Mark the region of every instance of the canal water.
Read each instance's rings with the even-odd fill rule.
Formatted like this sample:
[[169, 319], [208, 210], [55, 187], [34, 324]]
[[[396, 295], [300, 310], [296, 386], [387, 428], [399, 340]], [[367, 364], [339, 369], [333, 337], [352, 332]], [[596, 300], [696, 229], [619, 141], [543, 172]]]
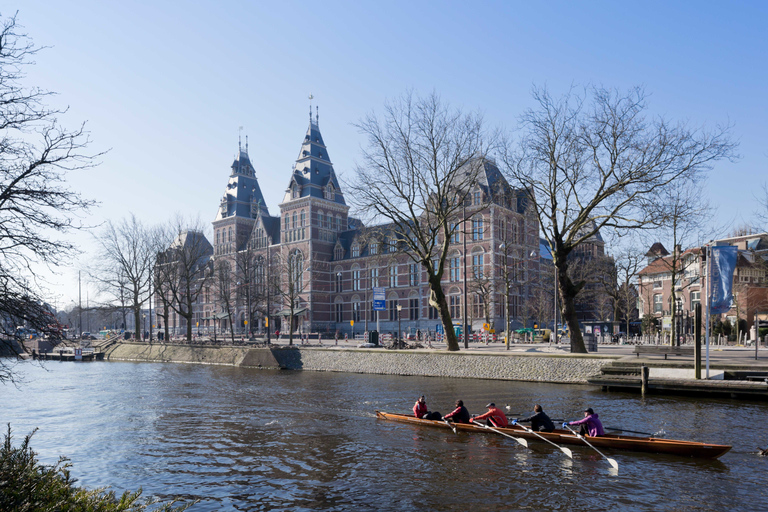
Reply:
[[[29, 363], [20, 366], [26, 380], [18, 388], [8, 384], [0, 387], [0, 423], [11, 423], [17, 442], [35, 427], [32, 446], [48, 464], [67, 456], [74, 465], [73, 475], [88, 487], [108, 486], [117, 491], [142, 487], [147, 495], [201, 499], [192, 511], [227, 510], [500, 510], [768, 510], [768, 458], [757, 455], [757, 447], [768, 447], [768, 403], [670, 397], [641, 398], [631, 394], [603, 393], [591, 387], [478, 380], [278, 371], [180, 364], [50, 363], [43, 368]], [[510, 406], [510, 413], [528, 412], [534, 403], [541, 403], [552, 418], [580, 419], [582, 409], [593, 406], [607, 426], [664, 434], [670, 438], [732, 444], [734, 449], [717, 461], [607, 451], [620, 464], [617, 475], [606, 461], [587, 447], [573, 447], [574, 461], [549, 445], [531, 442], [529, 450], [497, 434], [465, 434], [376, 420], [375, 410], [409, 412], [418, 395], [425, 394], [430, 409], [447, 413], [455, 399], [462, 398], [472, 413], [482, 413], [488, 401]]]

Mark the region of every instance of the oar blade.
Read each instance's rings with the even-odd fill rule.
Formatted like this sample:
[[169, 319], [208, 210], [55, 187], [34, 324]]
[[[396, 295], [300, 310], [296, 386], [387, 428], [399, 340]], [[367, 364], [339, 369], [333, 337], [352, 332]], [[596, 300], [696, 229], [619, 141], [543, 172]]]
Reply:
[[614, 459], [606, 457], [607, 460], [612, 467], [618, 471], [619, 467], [618, 462]]
[[572, 459], [573, 459], [573, 455], [571, 450], [565, 447], [560, 447], [558, 446], [563, 453], [568, 457]]
[[512, 438], [522, 445], [527, 448], [528, 447], [528, 443], [526, 439], [514, 437]]

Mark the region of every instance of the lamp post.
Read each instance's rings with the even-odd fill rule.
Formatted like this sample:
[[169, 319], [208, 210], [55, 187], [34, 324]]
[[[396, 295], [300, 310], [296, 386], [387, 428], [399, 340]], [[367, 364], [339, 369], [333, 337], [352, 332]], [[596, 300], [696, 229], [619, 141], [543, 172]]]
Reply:
[[[340, 296], [343, 289], [342, 277], [343, 275], [341, 271], [336, 273], [336, 297]], [[343, 321], [343, 318], [339, 311], [337, 311], [337, 305], [338, 304], [334, 303], [334, 331], [338, 330], [338, 324]], [[342, 306], [342, 314], [343, 312], [343, 304]], [[342, 300], [343, 302], [343, 295]]]
[[508, 351], [510, 348], [510, 342], [509, 309], [509, 279], [507, 263], [507, 248], [504, 242], [499, 247], [499, 249], [503, 250], [503, 268], [505, 284], [505, 346]]
[[[146, 333], [146, 323], [147, 315], [145, 314], [143, 314], [143, 325], [145, 333]], [[146, 341], [146, 335], [144, 335], [143, 339]]]
[[467, 286], [467, 254], [466, 238], [467, 234], [466, 229], [466, 197], [462, 202], [462, 231], [463, 253], [463, 274], [464, 272], [463, 281], [463, 300], [463, 326], [464, 348], [468, 350], [468, 337], [467, 314], [468, 291]]
[[401, 344], [401, 314], [402, 306], [403, 305], [399, 304], [399, 298], [398, 301], [397, 307], [398, 317], [398, 323], [397, 344], [397, 348], [400, 348]]

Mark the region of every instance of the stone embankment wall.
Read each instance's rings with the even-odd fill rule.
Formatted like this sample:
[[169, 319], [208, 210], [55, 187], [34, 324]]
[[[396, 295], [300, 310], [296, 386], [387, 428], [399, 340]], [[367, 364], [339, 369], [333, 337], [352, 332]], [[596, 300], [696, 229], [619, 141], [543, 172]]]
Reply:
[[407, 351], [392, 351], [377, 349], [265, 348], [230, 347], [206, 347], [179, 345], [154, 345], [123, 343], [110, 348], [104, 359], [115, 361], [174, 362], [269, 368], [277, 367], [294, 370], [328, 371], [358, 373], [514, 380], [571, 383], [585, 383], [587, 377], [600, 373], [600, 368], [612, 360], [603, 356], [559, 354], [492, 354]]

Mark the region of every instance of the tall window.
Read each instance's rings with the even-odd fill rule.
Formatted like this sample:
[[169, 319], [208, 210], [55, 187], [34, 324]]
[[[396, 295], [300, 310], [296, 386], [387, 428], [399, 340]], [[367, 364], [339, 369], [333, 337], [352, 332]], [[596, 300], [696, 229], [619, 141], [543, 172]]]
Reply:
[[700, 296], [701, 292], [699, 291], [693, 291], [690, 293], [690, 297], [691, 311], [695, 311], [696, 304], [700, 303]]
[[473, 201], [475, 205], [479, 205], [482, 204], [482, 192], [479, 190], [475, 190], [473, 194]]
[[369, 245], [369, 253], [370, 255], [374, 255], [378, 254], [378, 244], [375, 242], [371, 242]]
[[292, 227], [295, 229], [298, 225], [298, 216], [296, 211], [294, 211], [292, 217]]
[[300, 217], [301, 227], [305, 227], [306, 215], [304, 210], [301, 210]]
[[342, 282], [343, 275], [341, 271], [337, 271], [335, 275], [336, 290], [337, 294], [343, 291], [343, 280]]
[[483, 218], [477, 219], [472, 219], [472, 239], [475, 241], [483, 240]]
[[389, 285], [392, 289], [393, 288], [398, 286], [398, 274], [397, 265], [391, 265], [389, 271]]
[[378, 287], [379, 285], [379, 268], [373, 268], [370, 270], [371, 282], [371, 287]]
[[460, 243], [460, 225], [457, 225], [457, 223], [452, 223], [450, 224], [450, 228], [452, 231], [451, 238], [450, 242], [455, 244]]
[[359, 322], [361, 318], [361, 304], [358, 300], [358, 302], [354, 302], [352, 305], [352, 318], [355, 322]]
[[352, 257], [359, 257], [360, 255], [360, 249], [359, 245], [356, 244], [352, 246]]
[[483, 279], [483, 261], [484, 257], [483, 254], [474, 254], [472, 258], [473, 275], [474, 279]]
[[343, 304], [339, 302], [335, 304], [335, 310], [336, 322], [338, 323], [342, 323], [343, 321]]
[[439, 319], [439, 317], [438, 310], [433, 306], [429, 305], [428, 308], [428, 318], [431, 320], [435, 319]]
[[409, 300], [409, 316], [410, 320], [419, 320], [419, 298], [413, 298]]
[[394, 321], [397, 320], [397, 307], [398, 301], [396, 300], [388, 300], [387, 303], [388, 304], [389, 318], [390, 321]]
[[419, 282], [419, 265], [415, 263], [411, 263], [409, 266], [409, 286], [417, 286]]
[[299, 291], [303, 290], [303, 254], [296, 250], [289, 258], [289, 274], [291, 282], [294, 286], [294, 290]]
[[450, 259], [450, 270], [449, 274], [451, 282], [457, 282], [461, 280], [460, 263], [460, 257], [454, 257]]
[[484, 302], [484, 297], [479, 293], [474, 295], [473, 300], [473, 314], [474, 318], [480, 319], [485, 317]]
[[653, 296], [654, 306], [654, 313], [662, 313], [663, 311], [663, 307], [662, 296], [661, 294], [657, 294]]
[[360, 270], [356, 269], [352, 271], [352, 289], [356, 291], [357, 291], [361, 289], [360, 284]]
[[392, 253], [396, 252], [397, 248], [397, 241], [395, 238], [391, 238], [389, 241], [389, 252]]
[[449, 298], [449, 306], [452, 319], [461, 319], [461, 295], [451, 295]]

